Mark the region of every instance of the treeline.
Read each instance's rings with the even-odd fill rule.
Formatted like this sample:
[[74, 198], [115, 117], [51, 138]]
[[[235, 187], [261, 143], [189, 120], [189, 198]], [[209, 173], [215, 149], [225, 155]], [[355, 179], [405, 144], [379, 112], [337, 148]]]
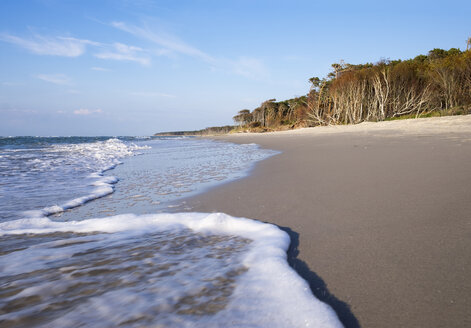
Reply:
[[468, 40], [468, 47], [465, 52], [453, 47], [449, 50], [433, 49], [426, 55], [421, 55], [409, 60], [383, 60], [377, 63], [354, 65], [341, 62], [332, 65], [333, 71], [325, 78], [314, 77], [310, 79], [311, 87], [308, 95], [278, 102], [274, 99], [267, 100], [258, 107], [251, 111], [247, 109], [241, 110], [233, 119], [239, 125], [239, 129], [254, 130], [265, 130], [336, 124], [354, 124], [366, 121], [379, 121], [401, 117], [414, 117], [471, 113], [471, 52], [469, 48], [470, 40]]

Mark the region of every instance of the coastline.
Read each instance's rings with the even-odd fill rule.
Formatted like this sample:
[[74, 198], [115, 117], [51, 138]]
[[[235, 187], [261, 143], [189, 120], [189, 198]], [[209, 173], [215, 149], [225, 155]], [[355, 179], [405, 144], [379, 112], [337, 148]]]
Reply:
[[471, 247], [470, 232], [471, 204], [469, 200], [471, 188], [471, 115], [368, 123], [350, 126], [336, 126], [312, 128], [260, 134], [237, 134], [218, 137], [213, 139], [238, 143], [255, 143], [265, 148], [283, 152], [259, 163], [250, 176], [215, 188], [186, 200], [192, 212], [223, 212], [233, 216], [251, 218], [276, 224], [291, 234], [290, 262], [300, 275], [308, 281], [315, 295], [332, 306], [347, 327], [443, 327], [461, 327], [471, 324], [471, 315], [468, 310], [471, 303]]

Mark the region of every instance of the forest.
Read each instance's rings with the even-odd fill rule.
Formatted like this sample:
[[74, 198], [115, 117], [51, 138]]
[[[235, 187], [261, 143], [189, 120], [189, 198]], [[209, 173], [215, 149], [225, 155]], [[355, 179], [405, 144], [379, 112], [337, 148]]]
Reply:
[[412, 59], [404, 60], [382, 60], [378, 62], [355, 65], [342, 62], [332, 64], [332, 70], [325, 78], [313, 77], [309, 79], [310, 89], [306, 95], [282, 101], [271, 99], [265, 101], [258, 107], [252, 110], [242, 109], [233, 118], [235, 126], [212, 127], [201, 130], [159, 133], [155, 135], [203, 135], [222, 134], [234, 132], [261, 132], [328, 125], [345, 124], [355, 124], [367, 121], [375, 121], [436, 116], [471, 114], [471, 38], [468, 38], [465, 52], [455, 47], [448, 50], [436, 48], [429, 51], [427, 55], [419, 55]]
[[376, 63], [353, 65], [342, 62], [332, 64], [332, 72], [325, 78], [314, 77], [309, 80], [311, 86], [307, 95], [278, 102], [274, 99], [269, 99], [253, 110], [242, 109], [232, 118], [237, 125], [234, 131], [258, 131], [258, 132], [324, 125], [345, 124], [355, 124], [365, 121], [380, 121], [401, 118], [466, 114], [471, 113], [471, 37], [467, 43], [466, 51], [453, 48], [446, 50], [436, 48], [423, 55], [407, 60], [382, 60]]

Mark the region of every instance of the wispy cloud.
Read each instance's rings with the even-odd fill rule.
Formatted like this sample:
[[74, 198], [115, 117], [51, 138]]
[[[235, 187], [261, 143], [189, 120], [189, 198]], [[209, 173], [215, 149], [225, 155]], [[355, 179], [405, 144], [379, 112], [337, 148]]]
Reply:
[[2, 33], [4, 34], [0, 34], [0, 40], [19, 46], [33, 53], [40, 55], [47, 55], [69, 57], [78, 57], [85, 53], [87, 45], [100, 45], [99, 43], [88, 40], [69, 37], [61, 37], [63, 36], [56, 37], [44, 36], [36, 34], [29, 38], [24, 38], [9, 34]]
[[103, 52], [95, 54], [95, 57], [102, 59], [108, 59], [122, 61], [132, 61], [137, 62], [143, 65], [150, 65], [150, 56], [146, 55], [144, 50], [141, 48], [133, 46], [129, 46], [121, 43], [114, 43], [111, 50], [107, 50]]
[[231, 65], [234, 72], [239, 75], [251, 78], [258, 79], [264, 78], [268, 75], [268, 70], [262, 61], [258, 59], [249, 57], [240, 57], [238, 60], [230, 61], [230, 65]]
[[[143, 65], [148, 65], [150, 62], [150, 57], [144, 49], [137, 47], [119, 43], [108, 44], [89, 40], [70, 37], [56, 36], [46, 36], [35, 34], [28, 38], [26, 38], [4, 33], [0, 35], [0, 40], [6, 42], [19, 46], [37, 55], [46, 55], [68, 57], [78, 57], [84, 54], [89, 46], [101, 49], [101, 52], [96, 53], [95, 57], [102, 59], [108, 59], [124, 61], [130, 61], [137, 62]], [[103, 71], [107, 71], [107, 69], [99, 67], [93, 67], [92, 70]]]
[[71, 81], [69, 77], [64, 74], [40, 74], [35, 76], [37, 78], [46, 82], [47, 82], [59, 85], [70, 85]]
[[[183, 41], [179, 38], [158, 30], [152, 29], [147, 26], [139, 26], [123, 22], [115, 21], [110, 24], [115, 28], [158, 46], [157, 49], [148, 49], [116, 42], [111, 44], [70, 37], [58, 36], [46, 36], [35, 34], [28, 38], [21, 37], [4, 33], [0, 35], [0, 41], [11, 43], [26, 49], [35, 54], [69, 57], [78, 57], [84, 54], [88, 47], [93, 47], [95, 51], [94, 56], [98, 59], [134, 62], [143, 65], [149, 65], [153, 56], [166, 56], [171, 57], [182, 55], [195, 58], [208, 64], [212, 69], [224, 71], [250, 78], [263, 79], [268, 75], [268, 71], [263, 62], [256, 58], [246, 56], [234, 59], [215, 57]], [[67, 81], [58, 77], [41, 75], [37, 78], [53, 83], [60, 84], [67, 84]], [[110, 71], [106, 68], [95, 66], [90, 69], [97, 71]]]
[[92, 67], [91, 69], [95, 71], [98, 71], [107, 72], [112, 70], [106, 68], [100, 67]]
[[23, 83], [15, 82], [2, 82], [2, 85], [7, 86], [21, 86], [22, 84]]
[[229, 72], [249, 78], [256, 79], [262, 79], [266, 78], [268, 74], [268, 70], [264, 64], [260, 59], [245, 56], [237, 59], [217, 58], [189, 44], [174, 36], [172, 36], [161, 31], [157, 31], [146, 26], [143, 27], [116, 21], [111, 23], [111, 26], [128, 33], [134, 36], [151, 42], [157, 45], [161, 48], [153, 52], [154, 55], [163, 55], [170, 56], [174, 54], [184, 55], [199, 59], [208, 64], [214, 69]]
[[174, 98], [177, 96], [170, 94], [158, 92], [132, 92], [129, 94], [133, 96], [146, 97], [155, 97], [170, 98]]
[[157, 32], [150, 29], [137, 26], [131, 24], [127, 24], [123, 22], [112, 22], [111, 26], [140, 38], [150, 41], [164, 48], [157, 52], [163, 55], [168, 54], [173, 52], [199, 58], [207, 62], [213, 62], [215, 59], [208, 54], [184, 42], [173, 36], [161, 32]]
[[39, 112], [36, 110], [23, 109], [11, 108], [1, 108], [0, 106], [0, 112], [11, 113], [20, 113], [31, 114], [35, 114]]
[[78, 110], [74, 110], [73, 113], [75, 115], [84, 115], [99, 114], [104, 112], [100, 109], [76, 109]]

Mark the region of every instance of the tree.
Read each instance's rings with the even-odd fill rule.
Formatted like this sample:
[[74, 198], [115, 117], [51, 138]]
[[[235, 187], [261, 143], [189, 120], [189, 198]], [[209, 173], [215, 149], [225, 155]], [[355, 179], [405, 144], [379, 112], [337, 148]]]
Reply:
[[446, 50], [438, 48], [436, 48], [434, 49], [429, 51], [428, 56], [429, 58], [433, 60], [436, 59], [445, 58], [447, 55], [448, 54]]
[[[346, 64], [342, 61], [332, 65], [332, 70], [326, 78], [313, 77], [309, 79], [310, 89], [307, 95], [278, 102], [273, 99], [267, 100], [251, 112], [251, 120], [264, 127], [274, 127], [278, 125], [303, 126], [307, 124], [311, 126], [337, 124], [353, 124], [365, 121], [376, 121], [408, 115], [420, 116], [433, 111], [443, 111], [447, 114], [454, 113], [471, 113], [471, 36], [467, 41], [467, 52], [454, 47], [448, 50], [436, 48], [429, 51], [427, 55], [420, 55], [410, 60], [395, 60], [383, 59], [378, 62], [354, 65]], [[243, 112], [239, 112], [237, 119], [246, 122], [242, 116]]]
[[246, 109], [242, 109], [244, 110], [240, 110], [237, 115], [233, 117], [233, 119], [237, 124], [242, 125], [246, 125], [252, 122], [253, 118], [252, 113], [251, 115], [250, 110]]
[[313, 77], [309, 79], [309, 81], [311, 84], [310, 90], [315, 90], [317, 91], [321, 83], [321, 79], [318, 77]]
[[456, 48], [450, 48], [447, 52], [447, 56], [451, 56], [458, 55], [462, 53], [460, 49]]
[[424, 55], [419, 55], [417, 56], [413, 59], [414, 61], [422, 63], [426, 61], [427, 59], [428, 61], [428, 56]]
[[260, 107], [262, 112], [262, 118], [261, 122], [262, 126], [267, 127], [272, 120], [276, 117], [277, 111], [277, 104], [275, 103], [276, 99], [270, 99], [263, 102]]

